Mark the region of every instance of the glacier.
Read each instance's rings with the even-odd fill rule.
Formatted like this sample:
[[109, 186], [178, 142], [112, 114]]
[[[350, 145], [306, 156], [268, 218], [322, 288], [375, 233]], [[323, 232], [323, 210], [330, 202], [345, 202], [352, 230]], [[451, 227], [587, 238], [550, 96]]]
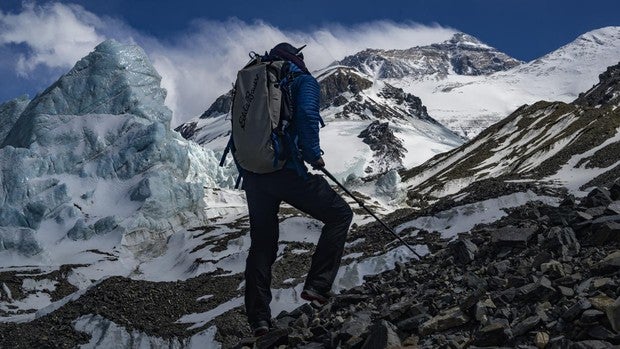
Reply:
[[189, 142], [170, 129], [171, 111], [163, 104], [167, 93], [160, 85], [161, 79], [140, 47], [109, 40], [99, 45], [57, 81], [30, 101], [25, 97], [0, 105], [0, 115], [11, 129], [0, 129], [3, 140], [0, 152], [0, 251], [16, 252], [24, 256], [35, 256], [65, 240], [86, 240], [98, 235], [112, 235], [113, 239], [134, 252], [146, 251], [141, 245], [163, 240], [178, 229], [204, 224], [206, 217], [205, 188], [229, 186], [234, 180], [234, 171], [219, 168], [216, 154]]

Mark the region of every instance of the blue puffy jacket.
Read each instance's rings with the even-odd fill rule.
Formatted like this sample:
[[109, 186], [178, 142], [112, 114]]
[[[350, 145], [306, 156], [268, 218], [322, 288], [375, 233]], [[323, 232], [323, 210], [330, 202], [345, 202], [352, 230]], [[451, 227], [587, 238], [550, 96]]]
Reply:
[[[322, 153], [320, 148], [319, 133], [320, 125], [323, 124], [319, 111], [320, 99], [320, 87], [316, 79], [311, 74], [302, 74], [295, 77], [293, 81], [289, 86], [291, 92], [293, 105], [293, 121], [292, 126], [289, 130], [289, 134], [293, 137], [295, 142], [300, 150], [302, 159], [310, 164], [315, 162], [321, 157]], [[306, 172], [307, 170], [304, 165], [291, 159], [284, 165], [288, 168], [295, 169], [302, 165]], [[303, 71], [291, 62], [291, 69], [293, 73], [300, 73]]]

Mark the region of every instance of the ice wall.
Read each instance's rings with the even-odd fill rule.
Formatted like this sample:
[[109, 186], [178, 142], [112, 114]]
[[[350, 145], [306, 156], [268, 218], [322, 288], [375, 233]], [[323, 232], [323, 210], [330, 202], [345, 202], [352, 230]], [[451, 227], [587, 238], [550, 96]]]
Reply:
[[107, 234], [131, 246], [134, 252], [152, 244], [151, 238], [163, 239], [179, 227], [201, 225], [205, 219], [204, 186], [213, 186], [231, 181], [232, 174], [212, 169], [217, 163], [215, 156], [186, 141], [168, 127], [172, 113], [164, 104], [166, 91], [160, 87], [160, 78], [141, 48], [109, 40], [97, 46], [94, 51], [77, 63], [74, 68], [28, 104], [8, 133], [0, 152], [0, 250], [14, 250], [23, 255], [35, 255], [64, 239], [79, 240]]

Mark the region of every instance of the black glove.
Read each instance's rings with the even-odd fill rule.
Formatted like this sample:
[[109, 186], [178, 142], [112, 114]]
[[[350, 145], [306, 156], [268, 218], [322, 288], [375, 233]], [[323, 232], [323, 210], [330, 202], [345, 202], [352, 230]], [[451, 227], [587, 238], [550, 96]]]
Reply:
[[314, 169], [319, 169], [325, 167], [325, 163], [321, 156], [321, 158], [320, 158], [311, 164], [311, 165], [313, 168]]

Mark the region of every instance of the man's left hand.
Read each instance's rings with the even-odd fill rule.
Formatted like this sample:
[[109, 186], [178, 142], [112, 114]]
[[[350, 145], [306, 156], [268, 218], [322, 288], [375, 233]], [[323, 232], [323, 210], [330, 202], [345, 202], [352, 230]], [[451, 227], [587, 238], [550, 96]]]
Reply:
[[319, 169], [325, 167], [325, 163], [322, 157], [310, 165], [315, 169]]

